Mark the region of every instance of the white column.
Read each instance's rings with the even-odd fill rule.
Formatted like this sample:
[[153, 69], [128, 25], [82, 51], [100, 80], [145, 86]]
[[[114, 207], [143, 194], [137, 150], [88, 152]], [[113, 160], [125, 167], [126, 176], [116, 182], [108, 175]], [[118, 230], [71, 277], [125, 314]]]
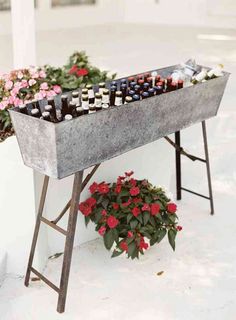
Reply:
[[36, 56], [35, 33], [35, 17], [34, 0], [11, 0], [11, 9], [12, 27], [13, 49], [14, 68], [21, 68], [36, 64]]

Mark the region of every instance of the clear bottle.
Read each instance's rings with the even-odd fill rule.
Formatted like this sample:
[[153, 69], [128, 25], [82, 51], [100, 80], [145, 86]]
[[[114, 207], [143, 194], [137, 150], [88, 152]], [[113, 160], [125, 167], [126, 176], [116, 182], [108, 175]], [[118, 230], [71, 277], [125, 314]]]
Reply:
[[199, 83], [206, 79], [207, 75], [207, 71], [206, 69], [202, 69], [200, 73], [199, 73], [195, 76], [192, 78], [192, 83], [195, 84]]
[[87, 85], [86, 87], [88, 90], [89, 104], [94, 104], [95, 98], [95, 96], [93, 88], [91, 84]]
[[82, 95], [82, 106], [84, 114], [88, 114], [89, 112], [89, 100], [88, 95]]
[[115, 106], [119, 106], [122, 105], [122, 92], [121, 91], [117, 91], [115, 97]]

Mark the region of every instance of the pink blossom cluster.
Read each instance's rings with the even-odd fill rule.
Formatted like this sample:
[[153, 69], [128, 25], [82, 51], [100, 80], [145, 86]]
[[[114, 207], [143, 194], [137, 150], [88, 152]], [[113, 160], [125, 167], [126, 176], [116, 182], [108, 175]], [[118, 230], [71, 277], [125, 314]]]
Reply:
[[7, 74], [0, 75], [0, 110], [7, 109], [11, 107], [20, 105], [24, 103], [28, 103], [34, 99], [39, 100], [53, 96], [61, 92], [61, 87], [58, 85], [52, 85], [47, 78], [47, 74], [43, 68], [30, 67], [29, 69], [15, 70]]

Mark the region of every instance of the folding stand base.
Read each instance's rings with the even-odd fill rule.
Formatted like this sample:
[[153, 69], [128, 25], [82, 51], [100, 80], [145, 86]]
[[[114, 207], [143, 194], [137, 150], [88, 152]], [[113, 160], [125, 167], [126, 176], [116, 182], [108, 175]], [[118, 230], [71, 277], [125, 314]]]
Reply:
[[[49, 182], [49, 177], [45, 175], [41, 195], [35, 227], [30, 253], [26, 275], [25, 280], [25, 286], [29, 286], [30, 274], [32, 272], [58, 293], [58, 298], [57, 311], [60, 313], [64, 313], [65, 307], [70, 270], [72, 255], [72, 253], [76, 228], [78, 205], [80, 199], [80, 195], [100, 165], [101, 164], [94, 165], [94, 167], [83, 181], [83, 171], [75, 172], [71, 198], [65, 206], [57, 218], [52, 221], [50, 221], [42, 216]], [[202, 126], [204, 145], [206, 159], [203, 159], [190, 155], [183, 150], [180, 145], [180, 132], [175, 132], [175, 142], [174, 142], [166, 136], [165, 139], [176, 148], [176, 181], [177, 199], [181, 200], [181, 190], [187, 191], [210, 200], [211, 208], [211, 214], [215, 213], [214, 212], [213, 197], [212, 192], [210, 170], [208, 150], [207, 141], [205, 121], [203, 121]], [[59, 287], [54, 284], [34, 268], [33, 267], [33, 261], [41, 222], [42, 222], [61, 233], [66, 237], [62, 267], [61, 278]], [[193, 161], [198, 160], [206, 163], [209, 191], [209, 197], [197, 193], [182, 187], [181, 182], [181, 155], [185, 155]], [[69, 209], [69, 216], [67, 230], [65, 230], [57, 225], [58, 223]]]

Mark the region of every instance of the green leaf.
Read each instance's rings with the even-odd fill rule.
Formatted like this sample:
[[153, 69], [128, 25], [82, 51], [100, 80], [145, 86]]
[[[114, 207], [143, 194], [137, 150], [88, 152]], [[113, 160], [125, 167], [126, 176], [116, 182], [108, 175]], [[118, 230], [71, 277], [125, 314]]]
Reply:
[[85, 222], [86, 228], [90, 220], [90, 217], [89, 216], [85, 216], [84, 218], [85, 220]]
[[137, 249], [136, 242], [134, 241], [132, 242], [128, 245], [128, 255], [132, 257], [133, 253], [134, 254], [136, 247]]
[[143, 221], [145, 226], [147, 224], [150, 218], [150, 213], [146, 211], [145, 213], [144, 211], [143, 217]]
[[127, 196], [129, 195], [129, 191], [127, 190], [122, 190], [119, 195], [120, 197]]
[[127, 222], [128, 224], [133, 217], [133, 214], [131, 213], [130, 212], [127, 216]]
[[157, 238], [158, 243], [162, 241], [162, 240], [165, 236], [167, 232], [166, 229], [162, 229], [158, 230], [158, 240]]
[[143, 224], [143, 220], [142, 215], [139, 215], [135, 218], [142, 224]]
[[115, 229], [110, 230], [112, 231], [114, 240], [117, 244], [119, 241], [119, 234], [117, 230]]
[[130, 221], [130, 223], [131, 229], [135, 229], [136, 228], [138, 224], [138, 220], [134, 219]]
[[112, 254], [111, 258], [117, 257], [121, 255], [123, 252], [124, 251], [119, 251], [115, 249]]
[[105, 233], [103, 238], [104, 240], [104, 244], [107, 250], [110, 250], [113, 244], [115, 239], [114, 240], [114, 235], [112, 231], [112, 229], [110, 230], [109, 231]]
[[173, 250], [175, 251], [175, 240], [177, 232], [176, 230], [172, 229], [171, 228], [168, 232], [168, 236], [169, 242]]

